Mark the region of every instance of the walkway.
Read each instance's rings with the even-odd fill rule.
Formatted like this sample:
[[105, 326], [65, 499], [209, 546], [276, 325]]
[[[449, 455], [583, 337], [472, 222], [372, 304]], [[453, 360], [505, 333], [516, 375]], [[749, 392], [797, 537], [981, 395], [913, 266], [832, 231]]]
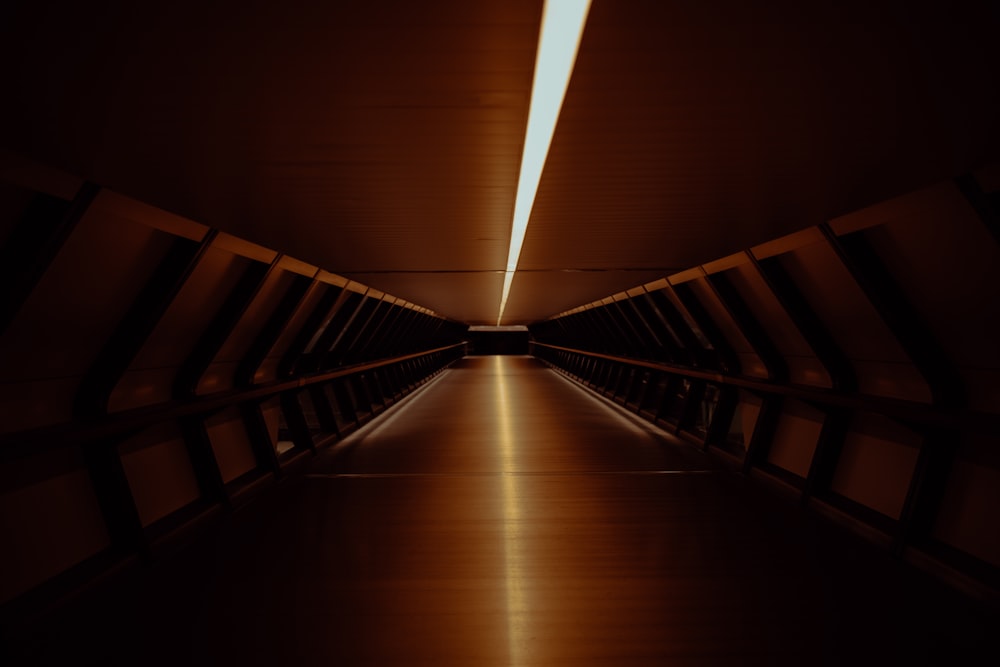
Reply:
[[162, 656], [165, 664], [522, 667], [664, 665], [825, 665], [965, 664], [987, 632], [952, 593], [720, 465], [688, 444], [678, 443], [526, 357], [469, 357], [387, 415], [321, 456], [306, 480], [240, 517], [199, 552], [180, 557], [118, 607], [140, 609], [116, 618], [121, 624], [100, 662], [127, 664], [138, 654]]

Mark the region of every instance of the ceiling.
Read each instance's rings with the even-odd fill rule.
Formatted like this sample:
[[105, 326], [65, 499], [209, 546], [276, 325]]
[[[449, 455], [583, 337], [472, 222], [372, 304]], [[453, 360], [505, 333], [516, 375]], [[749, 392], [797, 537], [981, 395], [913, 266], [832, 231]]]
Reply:
[[[45, 3], [24, 1], [3, 9], [0, 145], [157, 206], [265, 245], [471, 324], [496, 323], [542, 7], [542, 0], [383, 0], [379, 2], [216, 1]], [[525, 324], [1000, 159], [1000, 11], [991, 4], [774, 0], [765, 4], [736, 1], [595, 0], [535, 203], [504, 322]]]

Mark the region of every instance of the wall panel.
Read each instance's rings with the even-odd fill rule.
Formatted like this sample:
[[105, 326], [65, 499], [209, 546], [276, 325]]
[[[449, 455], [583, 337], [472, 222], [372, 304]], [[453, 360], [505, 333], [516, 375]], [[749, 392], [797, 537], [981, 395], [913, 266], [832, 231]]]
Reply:
[[[929, 331], [966, 383], [971, 379], [978, 389], [1000, 383], [1000, 347], [996, 343], [1000, 338], [1000, 248], [974, 210], [953, 185], [945, 184], [911, 196], [919, 199], [919, 209], [914, 202], [901, 211], [884, 211], [888, 221], [865, 229], [864, 234], [908, 297]], [[1000, 412], [1000, 404], [994, 392], [967, 391], [969, 398], [978, 409]]]
[[774, 436], [768, 451], [767, 462], [804, 479], [807, 476], [825, 416], [823, 412], [800, 401], [786, 400], [779, 418]]
[[0, 477], [0, 534], [5, 544], [0, 551], [0, 602], [5, 602], [88, 558], [109, 548], [111, 544], [89, 476], [81, 460], [71, 450], [51, 455], [42, 455], [12, 463], [6, 462]]
[[147, 526], [197, 500], [201, 494], [187, 449], [178, 426], [173, 423], [167, 423], [146, 430], [118, 446], [122, 462], [142, 525]]
[[[364, 377], [304, 375], [315, 367], [281, 366], [293, 344], [304, 346], [330, 316], [344, 315], [329, 327], [322, 352], [338, 341], [367, 287], [267, 249], [106, 190], [76, 184], [87, 195], [71, 202], [0, 184], [0, 231], [6, 258], [25, 254], [30, 261], [5, 264], [13, 298], [0, 330], [0, 604], [10, 615], [49, 604], [115, 567], [156, 559], [165, 539], [182, 539], [204, 516], [222, 514], [293, 473], [304, 456], [359, 425], [354, 412], [329, 419], [332, 428], [315, 439], [294, 400], [297, 393], [308, 406], [306, 419], [318, 421], [308, 391], [321, 398], [335, 386], [363, 395], [373, 391], [378, 414], [398, 392], [389, 382], [405, 368], [409, 389], [461, 356], [463, 328], [409, 302], [391, 320], [414, 325], [412, 337], [383, 326], [395, 349], [415, 353], [412, 358], [384, 360], [385, 368], [367, 364], [376, 349], [356, 322], [352, 361], [362, 364]], [[44, 206], [46, 234], [32, 233], [23, 212], [41, 200]], [[353, 299], [342, 314], [334, 306], [346, 285]], [[368, 419], [369, 401], [358, 400]]]
[[[645, 293], [671, 327], [684, 326], [676, 340], [699, 353], [687, 358], [648, 337], [643, 350], [627, 344], [627, 333], [605, 329], [605, 340], [593, 345], [574, 336], [575, 320], [619, 295], [586, 304], [529, 327], [534, 338], [533, 353], [594, 390], [622, 402], [625, 377], [656, 378], [656, 406], [632, 392], [626, 406], [706, 449], [737, 459], [744, 472], [779, 480], [796, 488], [800, 499], [889, 549], [895, 556], [910, 556], [939, 574], [959, 572], [988, 587], [1000, 582], [1000, 354], [1000, 257], [997, 193], [963, 177], [864, 209], [628, 291], [629, 296]], [[700, 428], [714, 410], [723, 416], [708, 429]], [[685, 388], [717, 387], [702, 396]]]
[[807, 299], [827, 330], [854, 366], [860, 392], [902, 399], [929, 402], [931, 397], [929, 388], [878, 313], [832, 250], [823, 240], [816, 240], [779, 256], [778, 260]]
[[953, 466], [942, 503], [933, 528], [933, 537], [1000, 568], [1000, 469], [1000, 438], [993, 436], [967, 436], [961, 444], [958, 457]]
[[205, 424], [223, 481], [228, 483], [253, 470], [258, 466], [245, 425], [238, 411], [233, 407], [207, 419]]
[[75, 228], [0, 340], [0, 431], [12, 432], [69, 420], [72, 414], [75, 390], [103, 345], [169, 247], [170, 236], [146, 226], [133, 223], [92, 208]]
[[747, 306], [754, 314], [768, 336], [787, 364], [790, 382], [812, 386], [831, 387], [832, 381], [827, 371], [760, 274], [748, 257], [744, 261], [725, 272]]
[[238, 256], [212, 245], [205, 253], [190, 277], [112, 393], [108, 408], [112, 412], [168, 401], [173, 397], [173, 382], [178, 369], [242, 275], [251, 260]]
[[763, 362], [754, 350], [736, 323], [707, 283], [705, 277], [694, 277], [674, 284], [682, 284], [689, 287], [694, 295], [710, 316], [738, 357], [743, 374], [754, 377], [767, 378], [769, 373]]
[[845, 439], [830, 487], [831, 491], [864, 505], [893, 519], [898, 519], [903, 509], [912, 476], [916, 467], [921, 441], [920, 435], [894, 422], [876, 415], [858, 415], [853, 421], [849, 432]]
[[199, 395], [229, 389], [234, 386], [234, 375], [241, 361], [269, 316], [276, 308], [287, 291], [291, 286], [296, 274], [279, 268], [269, 274], [257, 295], [237, 323], [234, 329], [214, 358], [199, 381], [196, 391]]

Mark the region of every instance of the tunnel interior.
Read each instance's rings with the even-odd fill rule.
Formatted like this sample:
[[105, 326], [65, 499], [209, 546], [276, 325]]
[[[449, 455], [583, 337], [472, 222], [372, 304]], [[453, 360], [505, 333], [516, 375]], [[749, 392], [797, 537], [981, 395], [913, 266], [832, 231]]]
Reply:
[[273, 492], [315, 469], [315, 461], [463, 359], [530, 354], [555, 372], [798, 505], [852, 532], [900, 562], [920, 569], [976, 601], [990, 600], [1000, 563], [997, 398], [998, 245], [981, 207], [997, 202], [987, 171], [972, 181], [937, 185], [513, 330], [468, 326], [351, 280], [85, 182], [69, 197], [7, 184], [8, 232], [3, 264], [9, 296], [3, 335], [4, 567], [5, 622], [22, 632], [116, 572], [156, 567], [212, 531], [224, 530], [246, 506], [276, 504]]
[[[176, 640], [203, 653], [163, 652], [172, 661], [254, 665], [253, 641], [227, 657], [221, 645], [261, 620], [251, 610], [292, 604], [278, 588], [329, 577], [309, 538], [353, 568], [360, 591], [393, 548], [356, 517], [393, 508], [462, 532], [504, 503], [504, 520], [572, 564], [574, 556], [530, 532], [587, 531], [558, 512], [579, 505], [624, 541], [661, 602], [669, 564], [683, 571], [669, 585], [698, 580], [694, 560], [753, 572], [716, 597], [757, 613], [754, 630], [725, 636], [749, 663], [959, 664], [986, 650], [1000, 625], [1000, 118], [1000, 51], [995, 8], [874, 10], [779, 7], [747, 19], [733, 2], [721, 16], [679, 12], [675, 3], [594, 2], [503, 320], [496, 315], [524, 128], [541, 3], [392, 5], [393, 13], [344, 2], [317, 9], [144, 7], [118, 13], [18, 6], [3, 35], [5, 104], [0, 130], [0, 645], [12, 664], [129, 664]], [[643, 588], [624, 560], [608, 575], [598, 553], [588, 595]], [[669, 531], [702, 545], [701, 523], [722, 535], [719, 552], [664, 545]], [[497, 540], [508, 571], [531, 567], [510, 527]], [[317, 664], [275, 640], [260, 649], [270, 660]], [[694, 493], [682, 503], [657, 486], [675, 472]], [[789, 548], [788, 579], [780, 569], [756, 533]], [[394, 578], [365, 592], [424, 600]], [[509, 619], [530, 606], [510, 583], [502, 595]], [[727, 664], [702, 623], [705, 663]], [[569, 566], [532, 580], [540, 589], [570, 579]], [[532, 658], [504, 645], [509, 664], [544, 664], [544, 651]], [[400, 533], [413, 545], [437, 533], [431, 523]], [[200, 636], [214, 621], [202, 614], [230, 615], [219, 637]], [[354, 490], [359, 475], [386, 487], [385, 496]], [[356, 627], [337, 616], [337, 642], [346, 647]], [[651, 617], [677, 630], [677, 611], [658, 607]], [[801, 615], [805, 640], [776, 627]], [[645, 520], [667, 532], [654, 537], [627, 527]], [[578, 472], [594, 486], [559, 495]], [[475, 456], [455, 444], [465, 437], [485, 443]], [[114, 640], [114, 624], [129, 628], [132, 640]], [[325, 657], [364, 663], [361, 652]], [[427, 630], [406, 616], [409, 637]], [[794, 589], [807, 580], [815, 605]], [[605, 505], [587, 498], [610, 487]], [[256, 567], [271, 558], [282, 574]]]

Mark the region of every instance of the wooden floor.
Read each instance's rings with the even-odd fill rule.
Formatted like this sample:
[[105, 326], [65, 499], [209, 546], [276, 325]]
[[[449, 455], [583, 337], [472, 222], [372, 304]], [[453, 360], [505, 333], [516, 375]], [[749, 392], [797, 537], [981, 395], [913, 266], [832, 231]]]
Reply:
[[[689, 445], [676, 442], [527, 357], [469, 357], [352, 438], [318, 457], [308, 477], [238, 515], [218, 534], [98, 601], [84, 601], [25, 653], [41, 664], [74, 655], [76, 664], [472, 666], [783, 665], [859, 665], [1000, 664], [990, 639], [995, 619], [956, 593], [729, 470]], [[975, 651], [987, 651], [985, 662], [975, 660]]]

